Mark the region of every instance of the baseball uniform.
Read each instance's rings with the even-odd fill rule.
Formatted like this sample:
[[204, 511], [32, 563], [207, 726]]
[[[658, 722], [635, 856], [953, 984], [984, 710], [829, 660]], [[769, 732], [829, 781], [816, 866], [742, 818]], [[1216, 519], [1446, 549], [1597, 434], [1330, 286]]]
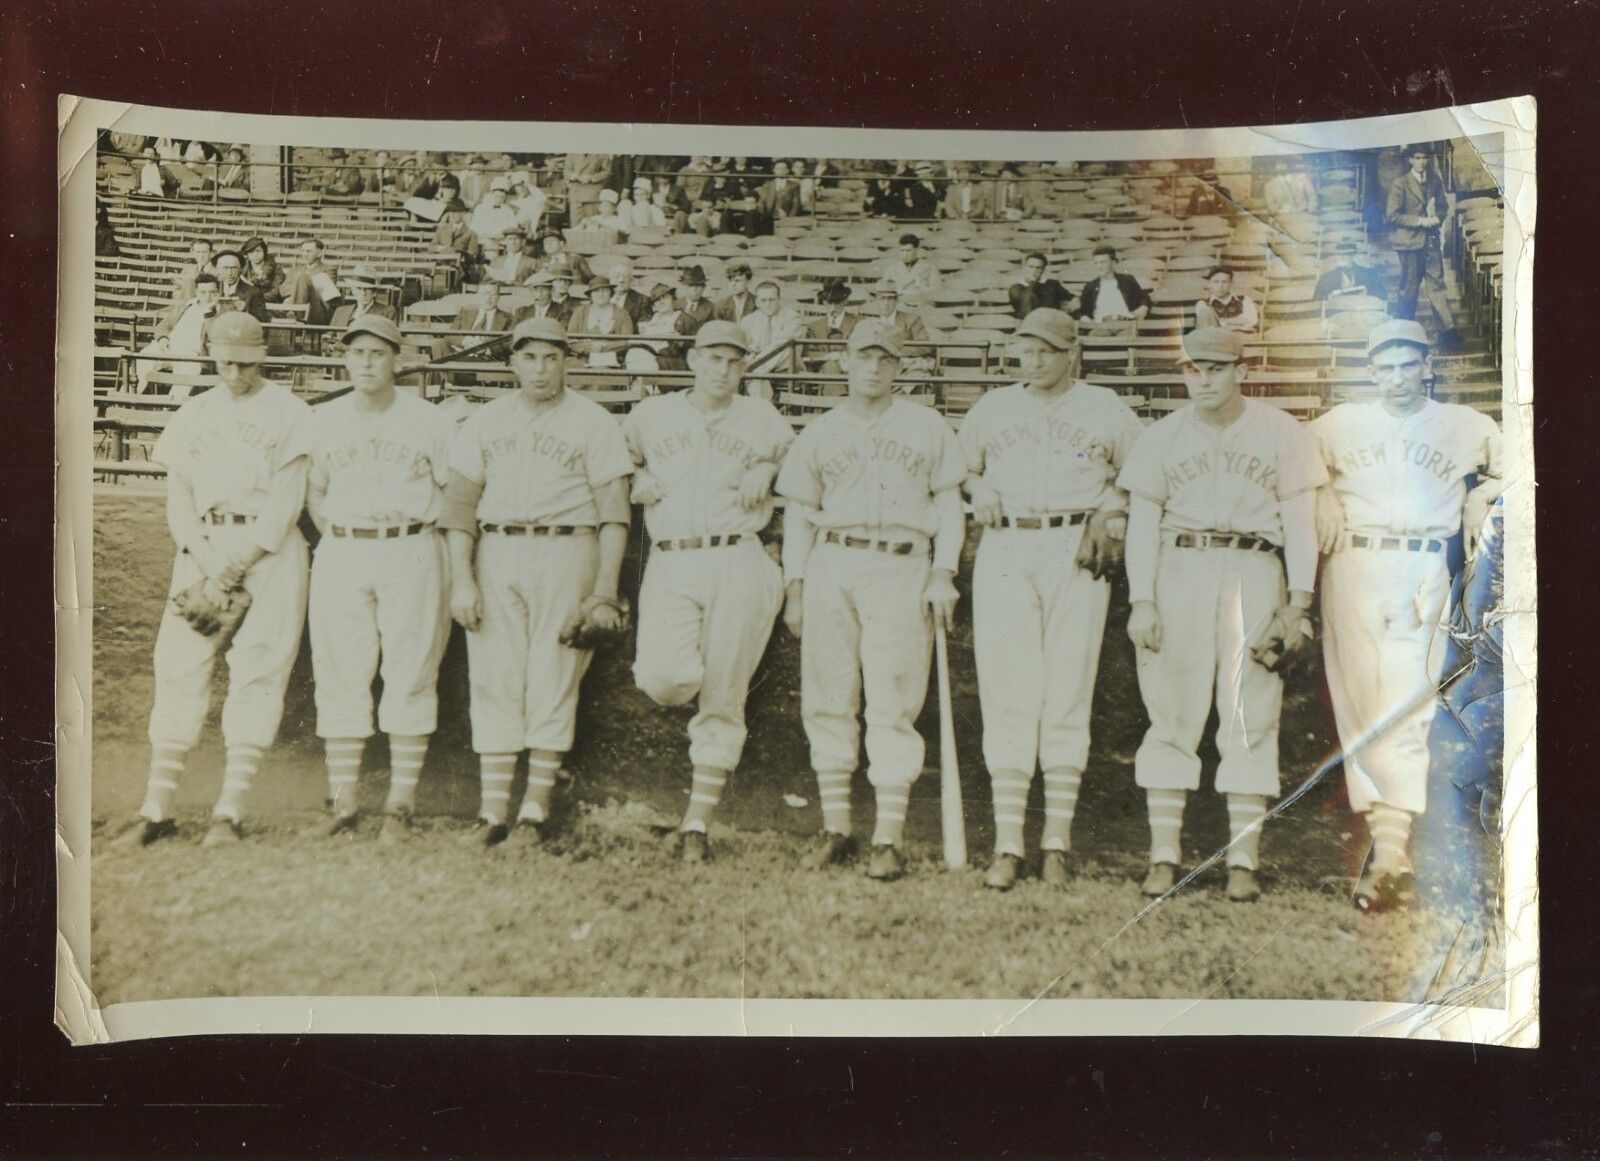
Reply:
[[[185, 590], [206, 576], [196, 556], [229, 556], [254, 546], [265, 553], [243, 578], [252, 605], [226, 650], [230, 681], [220, 723], [228, 752], [223, 789], [213, 814], [239, 824], [249, 784], [278, 729], [289, 675], [299, 647], [306, 612], [308, 549], [296, 523], [305, 499], [310, 408], [283, 385], [267, 382], [242, 399], [220, 386], [188, 400], [174, 415], [152, 450], [152, 460], [168, 469], [168, 522], [179, 547], [168, 595]], [[211, 680], [219, 639], [200, 635], [168, 605], [159, 627], [154, 653], [155, 693], [148, 731], [155, 757], [142, 816], [155, 823], [165, 819], [187, 751], [197, 742], [211, 702]]]
[[437, 724], [437, 673], [449, 635], [448, 564], [443, 538], [437, 527], [455, 426], [449, 417], [422, 399], [400, 390], [383, 411], [364, 411], [354, 393], [321, 407], [316, 417], [310, 473], [310, 503], [324, 532], [312, 564], [309, 611], [318, 735], [328, 740], [330, 782], [336, 815], [353, 814], [361, 744], [373, 731], [372, 679], [381, 672], [383, 687], [377, 725], [390, 736], [393, 765], [389, 810], [411, 809], [427, 743]]
[[738, 494], [745, 472], [761, 464], [778, 465], [794, 437], [790, 426], [770, 403], [736, 393], [720, 411], [702, 411], [689, 391], [642, 400], [623, 421], [623, 432], [634, 465], [649, 472], [660, 485], [662, 498], [644, 508], [652, 548], [640, 590], [635, 678], [640, 688], [661, 705], [685, 705], [699, 697], [698, 711], [688, 725], [691, 764], [726, 771], [736, 769], [745, 739], [744, 704], [751, 678], [763, 654], [783, 598], [783, 575], [758, 538], [774, 511], [770, 493], [754, 510], [741, 507]]
[[1123, 511], [1127, 505], [1114, 480], [1144, 428], [1114, 391], [1079, 381], [1054, 398], [1042, 399], [1021, 382], [989, 392], [974, 405], [962, 424], [959, 437], [970, 473], [983, 479], [1000, 496], [1004, 525], [983, 530], [973, 576], [973, 615], [985, 762], [995, 782], [997, 852], [1020, 855], [1023, 811], [1036, 764], [1046, 771], [1046, 849], [1066, 849], [1080, 776], [1089, 752], [1091, 706], [1111, 586], [1074, 562], [1088, 517], [1098, 510]]
[[[848, 835], [849, 780], [857, 765], [864, 691], [868, 776], [879, 796], [875, 845], [897, 845], [910, 787], [922, 771], [925, 745], [914, 725], [927, 693], [932, 621], [922, 598], [931, 567], [956, 571], [963, 536], [958, 496], [947, 497], [966, 477], [965, 457], [950, 426], [937, 411], [896, 396], [877, 418], [860, 417], [841, 404], [810, 423], [796, 439], [779, 473], [776, 488], [811, 526], [815, 539], [790, 537], [786, 518], [784, 565], [785, 581], [803, 580], [802, 716], [825, 808], [835, 803], [828, 830]], [[954, 528], [941, 512], [941, 502], [955, 510]]]
[[1426, 400], [1414, 414], [1396, 417], [1378, 401], [1349, 403], [1336, 407], [1310, 425], [1316, 447], [1344, 513], [1344, 531], [1323, 569], [1321, 600], [1326, 668], [1352, 808], [1364, 814], [1379, 802], [1416, 814], [1425, 810], [1429, 756], [1427, 742], [1448, 634], [1449, 579], [1446, 542], [1460, 531], [1468, 474], [1500, 475], [1501, 436], [1493, 420], [1472, 408]]

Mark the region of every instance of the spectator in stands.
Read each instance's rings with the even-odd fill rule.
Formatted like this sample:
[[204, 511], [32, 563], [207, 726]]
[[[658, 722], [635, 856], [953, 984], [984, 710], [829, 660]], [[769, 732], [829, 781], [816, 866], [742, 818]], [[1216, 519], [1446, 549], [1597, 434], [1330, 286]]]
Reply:
[[752, 354], [765, 352], [786, 342], [801, 338], [805, 333], [805, 324], [796, 309], [783, 303], [779, 283], [767, 278], [754, 287], [756, 309], [738, 320], [751, 346]]
[[161, 161], [166, 162], [181, 161], [183, 154], [183, 146], [176, 140], [170, 137], [158, 137], [154, 143], [154, 151]]
[[1221, 185], [1217, 173], [1207, 170], [1196, 176], [1186, 207], [1185, 217], [1208, 216], [1220, 216], [1232, 219], [1238, 215], [1230, 190]]
[[633, 272], [626, 258], [612, 262], [607, 271], [612, 302], [624, 310], [636, 326], [650, 313], [650, 298], [633, 287]]
[[[155, 327], [153, 341], [140, 352], [146, 356], [203, 356], [208, 352], [207, 329], [211, 320], [219, 314], [220, 289], [215, 274], [204, 272], [196, 278], [193, 297], [170, 308]], [[199, 363], [176, 361], [171, 358], [140, 358], [136, 374], [139, 392], [147, 391], [150, 378], [157, 372], [170, 369], [174, 374], [196, 376], [203, 372]], [[177, 398], [186, 397], [190, 388], [174, 386], [172, 393]]]
[[[898, 287], [892, 280], [884, 279], [873, 285], [871, 303], [873, 316], [880, 320], [880, 324], [892, 327], [898, 334], [903, 344], [928, 341], [931, 337], [923, 320], [919, 314], [901, 308], [902, 301]], [[904, 354], [909, 358], [917, 354], [908, 348]], [[931, 352], [925, 350], [920, 353], [925, 356]]]
[[537, 235], [548, 201], [547, 196], [532, 179], [528, 172], [519, 170], [509, 175], [510, 194], [508, 202], [527, 236], [531, 238]]
[[109, 209], [105, 203], [97, 199], [96, 204], [95, 251], [96, 257], [116, 257], [120, 255], [120, 250], [109, 214]]
[[1071, 292], [1057, 280], [1044, 278], [1049, 260], [1043, 253], [1035, 252], [1025, 257], [1023, 280], [1010, 286], [1008, 296], [1013, 314], [1020, 320], [1035, 310], [1043, 308], [1067, 310], [1072, 297]]
[[330, 163], [328, 179], [324, 186], [325, 193], [340, 197], [355, 197], [366, 189], [360, 168], [352, 164], [353, 160], [346, 150], [333, 148], [330, 152]]
[[747, 157], [732, 157], [729, 162], [726, 178], [733, 199], [738, 200], [754, 197], [763, 183], [762, 176]]
[[920, 220], [937, 218], [942, 199], [942, 193], [935, 179], [935, 168], [931, 162], [918, 162], [915, 168], [916, 182], [902, 183], [905, 195], [903, 216]]
[[571, 254], [566, 251], [564, 236], [558, 230], [548, 230], [540, 239], [541, 254], [538, 268], [559, 276], [565, 274], [570, 283], [584, 285], [592, 276], [592, 271], [587, 261], [580, 255]]
[[551, 304], [556, 317], [571, 330], [571, 318], [586, 297], [581, 285], [575, 285], [573, 271], [567, 267], [557, 267], [548, 272], [552, 280], [551, 287]]
[[259, 292], [265, 303], [282, 302], [285, 272], [272, 257], [264, 240], [258, 236], [249, 238], [239, 249], [245, 263], [244, 276]]
[[476, 209], [490, 188], [491, 176], [484, 171], [488, 161], [482, 154], [470, 154], [464, 167], [455, 174], [460, 184], [461, 198], [469, 210]]
[[904, 204], [904, 198], [899, 184], [886, 178], [874, 178], [868, 181], [863, 210], [867, 216], [878, 217], [895, 217], [901, 215]]
[[881, 276], [894, 284], [901, 297], [911, 303], [921, 303], [938, 285], [938, 273], [933, 260], [925, 255], [921, 248], [921, 238], [912, 232], [899, 236], [899, 259], [889, 261]]
[[1149, 295], [1135, 277], [1116, 270], [1117, 252], [1110, 244], [1099, 244], [1091, 253], [1097, 276], [1088, 281], [1081, 291], [1075, 317], [1086, 322], [1085, 333], [1092, 335], [1132, 335], [1136, 329], [1136, 322], [1146, 317], [1151, 309]]
[[565, 174], [568, 186], [569, 225], [578, 226], [595, 211], [603, 185], [609, 177], [613, 160], [612, 155], [568, 153], [565, 160]]
[[620, 199], [617, 192], [608, 188], [600, 190], [597, 207], [584, 218], [579, 227], [583, 230], [598, 233], [610, 232], [621, 238], [625, 238], [628, 227], [622, 220], [618, 212]]
[[1407, 149], [1408, 171], [1392, 181], [1388, 191], [1385, 220], [1391, 229], [1391, 241], [1401, 263], [1395, 317], [1410, 320], [1416, 319], [1419, 296], [1425, 292], [1443, 329], [1435, 353], [1452, 347], [1456, 339], [1454, 317], [1445, 295], [1441, 234], [1453, 211], [1453, 202], [1439, 175], [1431, 167], [1431, 151], [1423, 144]]
[[317, 326], [327, 325], [331, 314], [331, 302], [339, 296], [331, 273], [324, 262], [324, 245], [319, 239], [309, 238], [301, 243], [299, 250], [300, 262], [287, 274], [284, 290], [284, 301], [295, 306], [305, 306], [305, 322]]
[[527, 239], [523, 227], [519, 226], [507, 231], [495, 242], [485, 246], [483, 277], [510, 286], [520, 286], [538, 271], [538, 261], [533, 252], [533, 243]]
[[243, 276], [244, 260], [239, 250], [225, 249], [218, 252], [213, 259], [213, 269], [219, 281], [220, 312], [241, 311], [249, 314], [263, 322], [268, 321], [269, 314], [261, 291]]
[[431, 198], [433, 192], [425, 189], [421, 158], [416, 153], [400, 159], [397, 169], [393, 171], [393, 189], [396, 197], [402, 201], [411, 197]]
[[729, 285], [729, 293], [716, 306], [715, 317], [722, 320], [738, 323], [756, 309], [756, 296], [749, 286], [753, 275], [752, 269], [748, 263], [740, 261], [729, 265], [726, 269]]
[[812, 319], [808, 326], [806, 337], [815, 340], [833, 340], [837, 345], [808, 347], [806, 361], [809, 368], [820, 373], [835, 374], [841, 373], [840, 360], [844, 350], [844, 342], [857, 323], [859, 316], [847, 309], [851, 298], [851, 291], [847, 281], [840, 277], [826, 277], [816, 295], [816, 302], [825, 308], [825, 313]]
[[143, 160], [139, 168], [139, 194], [161, 198], [171, 196], [177, 192], [179, 184], [176, 178], [162, 163], [156, 150], [152, 148], [146, 148], [143, 152]]
[[204, 167], [211, 161], [216, 154], [205, 142], [196, 139], [190, 141], [184, 149], [182, 157], [185, 163], [193, 167]]
[[437, 183], [432, 200], [440, 209], [432, 241], [435, 246], [455, 252], [463, 277], [474, 278], [480, 247], [477, 236], [470, 226], [469, 212], [460, 196], [459, 180], [452, 174], [444, 174]]
[[501, 285], [492, 281], [483, 281], [477, 288], [475, 304], [458, 312], [452, 328], [465, 333], [456, 337], [452, 345], [458, 350], [481, 345], [488, 336], [509, 331], [513, 323], [512, 316], [500, 305]]
[[209, 178], [202, 183], [202, 188], [241, 189], [249, 189], [249, 169], [245, 166], [243, 151], [237, 146], [228, 148], [225, 157], [225, 163], [218, 169], [214, 180]]
[[510, 184], [508, 178], [503, 175], [494, 177], [489, 184], [487, 193], [473, 209], [469, 218], [469, 226], [481, 246], [489, 242], [497, 243], [506, 233], [519, 230], [519, 220], [515, 209], [509, 205]]
[[[653, 287], [647, 297], [650, 308], [649, 312], [637, 325], [637, 334], [659, 339], [678, 338], [682, 333], [679, 327], [680, 313], [674, 299], [674, 289], [671, 284], [663, 282]], [[687, 370], [683, 343], [659, 341], [635, 345], [628, 350], [625, 361], [627, 368], [634, 370]]]
[[192, 299], [195, 295], [196, 280], [200, 274], [214, 273], [213, 243], [208, 239], [196, 239], [191, 244], [190, 257], [188, 262], [174, 278], [172, 300], [174, 304]]
[[1357, 265], [1358, 244], [1352, 241], [1337, 243], [1334, 249], [1335, 266], [1319, 277], [1313, 298], [1320, 302], [1352, 294], [1363, 294], [1381, 298], [1386, 296], [1380, 273], [1374, 268]]
[[362, 172], [362, 177], [366, 191], [370, 193], [384, 195], [392, 191], [395, 185], [395, 171], [392, 167], [390, 155], [387, 150], [376, 150], [369, 159], [369, 168]]
[[698, 265], [692, 265], [683, 270], [679, 306], [679, 328], [681, 334], [692, 337], [708, 321], [715, 316], [715, 306], [704, 297], [707, 280], [703, 269]]
[[528, 318], [554, 318], [564, 323], [565, 319], [554, 302], [553, 291], [556, 278], [548, 272], [539, 272], [532, 275], [524, 284], [531, 294], [531, 302], [514, 313], [512, 321], [513, 326]]
[[1255, 333], [1259, 328], [1260, 318], [1256, 305], [1248, 294], [1233, 294], [1234, 271], [1230, 267], [1216, 266], [1207, 273], [1208, 295], [1195, 304], [1196, 327], [1218, 327], [1240, 333]]
[[596, 277], [588, 285], [588, 300], [575, 310], [568, 325], [569, 346], [573, 353], [583, 357], [590, 367], [620, 367], [621, 353], [630, 345], [627, 339], [635, 334], [635, 327], [627, 312], [612, 301], [612, 286], [605, 277]]
[[348, 297], [333, 310], [329, 325], [336, 328], [346, 328], [360, 320], [373, 317], [380, 317], [399, 322], [395, 308], [378, 300], [378, 293], [385, 288], [376, 270], [370, 265], [362, 264], [356, 266], [346, 278], [343, 285]]
[[975, 182], [973, 166], [962, 163], [956, 166], [956, 178], [946, 189], [944, 199], [939, 208], [939, 217], [958, 220], [989, 220], [993, 215], [993, 202], [992, 187], [988, 182]]
[[774, 223], [796, 215], [801, 211], [799, 186], [790, 176], [789, 166], [785, 161], [775, 162], [772, 180], [761, 185], [757, 193], [757, 207], [763, 218], [761, 233], [769, 233]]
[[1268, 214], [1274, 218], [1293, 213], [1301, 214], [1317, 212], [1318, 198], [1309, 170], [1301, 164], [1280, 160], [1274, 163], [1274, 174], [1266, 183], [1263, 192], [1263, 197]]

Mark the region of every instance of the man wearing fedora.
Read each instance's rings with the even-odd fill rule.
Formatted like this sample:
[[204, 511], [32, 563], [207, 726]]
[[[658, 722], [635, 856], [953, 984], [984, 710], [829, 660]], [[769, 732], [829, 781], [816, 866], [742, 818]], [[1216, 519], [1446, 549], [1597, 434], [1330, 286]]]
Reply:
[[363, 264], [355, 267], [342, 285], [349, 295], [333, 312], [328, 325], [337, 328], [347, 328], [356, 322], [372, 317], [380, 317], [398, 322], [397, 314], [394, 308], [386, 303], [378, 301], [377, 295], [383, 286], [375, 269], [369, 265]]
[[705, 296], [706, 278], [703, 268], [697, 264], [686, 267], [682, 277], [679, 300], [679, 332], [688, 338], [694, 336], [703, 325], [715, 317], [715, 307]]
[[1356, 257], [1361, 247], [1353, 241], [1342, 241], [1334, 247], [1335, 265], [1319, 277], [1314, 293], [1314, 301], [1321, 302], [1352, 294], [1365, 294], [1380, 298], [1386, 296], [1382, 279], [1377, 270], [1357, 264]]
[[816, 294], [816, 302], [825, 308], [825, 313], [816, 317], [808, 324], [806, 337], [820, 343], [831, 340], [833, 345], [808, 347], [806, 363], [813, 371], [830, 374], [841, 374], [841, 359], [845, 343], [860, 317], [848, 309], [851, 296], [848, 281], [839, 277], [826, 278]]
[[263, 322], [267, 321], [269, 316], [262, 291], [243, 277], [244, 260], [239, 251], [229, 248], [218, 251], [213, 260], [213, 270], [217, 278], [219, 289], [219, 308], [223, 311], [243, 311]]
[[1416, 319], [1419, 296], [1425, 293], [1435, 313], [1446, 344], [1454, 340], [1455, 319], [1445, 296], [1441, 237], [1454, 209], [1453, 200], [1431, 163], [1432, 153], [1428, 146], [1418, 144], [1406, 150], [1407, 171], [1392, 181], [1387, 194], [1385, 221], [1391, 228], [1391, 243], [1401, 264], [1394, 317], [1407, 320]]
[[518, 309], [513, 316], [513, 325], [529, 318], [545, 318], [560, 319], [559, 311], [553, 300], [553, 289], [556, 279], [550, 273], [541, 271], [533, 274], [523, 284], [529, 291], [533, 299], [529, 304]]
[[521, 285], [537, 271], [538, 263], [527, 240], [524, 228], [520, 225], [503, 233], [498, 242], [485, 245], [485, 263], [483, 271], [483, 278], [511, 286]]

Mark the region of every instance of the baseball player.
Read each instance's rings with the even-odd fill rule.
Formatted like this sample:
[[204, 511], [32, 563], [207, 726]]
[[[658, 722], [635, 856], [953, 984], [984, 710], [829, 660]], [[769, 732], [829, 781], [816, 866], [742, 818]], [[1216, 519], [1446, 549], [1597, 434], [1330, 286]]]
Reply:
[[455, 425], [444, 413], [418, 396], [397, 389], [394, 375], [403, 340], [396, 324], [386, 317], [367, 313], [344, 331], [345, 361], [354, 391], [318, 409], [313, 437], [308, 498], [309, 513], [322, 534], [311, 569], [309, 613], [318, 733], [325, 741], [332, 817], [330, 835], [352, 830], [357, 818], [357, 786], [364, 748], [373, 726], [372, 684], [381, 667], [383, 686], [377, 725], [390, 736], [391, 777], [381, 837], [390, 842], [405, 836], [437, 711], [437, 675], [450, 630], [445, 547], [437, 528]]
[[473, 746], [480, 759], [481, 805], [472, 840], [492, 847], [507, 838], [510, 791], [518, 755], [528, 750], [528, 784], [516, 819], [518, 834], [537, 842], [563, 760], [573, 741], [579, 686], [592, 654], [560, 642], [563, 626], [578, 613], [613, 629], [623, 622], [617, 586], [630, 516], [627, 478], [634, 467], [617, 421], [599, 405], [566, 390], [564, 376], [568, 347], [565, 329], [558, 320], [529, 318], [516, 325], [511, 336], [510, 366], [520, 390], [481, 406], [463, 423], [453, 447], [442, 524], [448, 531], [451, 573], [450, 613], [467, 631]]
[[1239, 335], [1217, 328], [1197, 328], [1183, 337], [1183, 372], [1192, 403], [1149, 426], [1134, 447], [1116, 483], [1130, 494], [1126, 563], [1132, 604], [1127, 632], [1136, 646], [1138, 683], [1151, 723], [1134, 761], [1136, 781], [1147, 793], [1151, 835], [1151, 865], [1142, 890], [1154, 898], [1172, 891], [1179, 874], [1182, 819], [1188, 793], [1199, 786], [1200, 762], [1196, 752], [1213, 700], [1219, 713], [1217, 790], [1227, 796], [1229, 831], [1227, 898], [1242, 903], [1258, 898], [1258, 846], [1268, 799], [1279, 793], [1279, 726], [1282, 684], [1276, 658], [1262, 647], [1275, 640], [1286, 654], [1303, 652], [1312, 637], [1309, 614], [1316, 567], [1315, 490], [1327, 476], [1299, 422], [1274, 406], [1241, 396], [1243, 344]]
[[[247, 792], [278, 729], [287, 684], [305, 623], [309, 550], [296, 524], [305, 501], [310, 435], [310, 408], [286, 387], [262, 379], [260, 365], [267, 355], [261, 322], [240, 311], [214, 318], [209, 332], [219, 385], [183, 403], [152, 449], [152, 460], [168, 469], [167, 522], [178, 549], [169, 592], [174, 595], [203, 580], [214, 600], [240, 588], [250, 595], [250, 608], [226, 647], [229, 681], [221, 724], [226, 750], [223, 784], [204, 843], [211, 846], [240, 839]], [[198, 632], [168, 604], [160, 624], [154, 651], [155, 694], [149, 725], [152, 756], [141, 820], [124, 838], [129, 845], [145, 845], [176, 832], [171, 807], [189, 750], [196, 744], [211, 703], [211, 676], [223, 639]]]
[[785, 623], [802, 642], [802, 715], [820, 791], [824, 830], [803, 863], [813, 869], [846, 861], [853, 853], [850, 786], [858, 759], [863, 691], [869, 780], [876, 791], [876, 820], [867, 875], [884, 882], [904, 875], [905, 863], [900, 846], [911, 785], [922, 772], [925, 746], [914, 725], [927, 693], [933, 619], [947, 626], [958, 597], [953, 581], [965, 532], [959, 488], [966, 475], [965, 458], [953, 432], [939, 412], [892, 392], [901, 357], [901, 336], [880, 321], [867, 319], [851, 330], [843, 362], [850, 392], [840, 404], [808, 425], [796, 440], [778, 473], [777, 492], [788, 500], [784, 524]]
[[652, 548], [641, 585], [635, 675], [638, 686], [660, 705], [684, 706], [698, 698], [698, 709], [688, 726], [693, 773], [689, 805], [681, 826], [681, 852], [685, 862], [702, 863], [709, 855], [706, 829], [729, 775], [737, 766], [745, 739], [744, 705], [750, 682], [764, 652], [785, 591], [781, 571], [758, 537], [773, 517], [772, 486], [794, 430], [769, 402], [738, 394], [749, 346], [739, 325], [714, 319], [701, 327], [687, 358], [695, 379], [691, 389], [645, 399], [623, 420], [623, 431], [634, 466], [633, 500], [643, 506]]
[[1073, 317], [1055, 308], [1032, 310], [1017, 327], [1013, 346], [1023, 381], [989, 392], [972, 407], [960, 430], [975, 521], [985, 528], [973, 575], [973, 614], [985, 761], [993, 783], [996, 853], [985, 884], [1002, 892], [1014, 885], [1021, 871], [1025, 808], [1036, 765], [1042, 766], [1045, 796], [1042, 878], [1053, 886], [1067, 883], [1071, 825], [1089, 749], [1091, 704], [1109, 602], [1111, 565], [1121, 554], [1128, 500], [1114, 480], [1144, 428], [1114, 391], [1074, 379], [1079, 334]]
[[[1448, 541], [1464, 529], [1469, 557], [1491, 504], [1501, 491], [1501, 437], [1494, 420], [1470, 407], [1433, 402], [1424, 386], [1431, 374], [1429, 338], [1419, 323], [1402, 320], [1382, 323], [1371, 331], [1367, 344], [1369, 371], [1380, 391], [1377, 399], [1339, 405], [1312, 423], [1311, 433], [1331, 480], [1319, 493], [1317, 520], [1319, 546], [1326, 555], [1321, 592], [1326, 672], [1344, 759], [1346, 782], [1352, 808], [1365, 816], [1373, 847], [1353, 900], [1363, 912], [1388, 909], [1409, 895], [1412, 869], [1407, 848], [1413, 819], [1425, 809], [1429, 761], [1428, 740], [1448, 638]], [[1467, 476], [1481, 481], [1469, 494]]]

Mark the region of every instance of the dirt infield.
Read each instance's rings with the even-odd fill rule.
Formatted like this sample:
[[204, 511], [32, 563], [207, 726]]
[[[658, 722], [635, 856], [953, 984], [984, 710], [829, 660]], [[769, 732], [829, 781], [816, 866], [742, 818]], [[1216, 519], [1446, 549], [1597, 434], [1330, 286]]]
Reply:
[[[140, 854], [106, 850], [104, 842], [137, 808], [145, 773], [151, 649], [172, 558], [160, 497], [102, 489], [95, 496], [94, 869], [93, 986], [102, 1003], [187, 994], [499, 994], [873, 996], [1185, 996], [1385, 999], [1416, 996], [1456, 927], [1434, 914], [1362, 920], [1347, 902], [1363, 839], [1336, 777], [1326, 777], [1264, 831], [1265, 896], [1258, 906], [1227, 906], [1212, 874], [1119, 936], [1143, 904], [1136, 887], [1148, 834], [1130, 763], [1145, 724], [1125, 634], [1126, 590], [1115, 595], [1096, 697], [1095, 740], [1074, 838], [1084, 875], [1063, 895], [1031, 882], [1002, 898], [983, 891], [976, 871], [953, 876], [939, 871], [937, 747], [913, 798], [907, 834], [913, 877], [887, 889], [846, 871], [810, 877], [791, 871], [801, 838], [820, 825], [799, 715], [798, 646], [778, 627], [750, 697], [750, 742], [713, 831], [720, 859], [697, 874], [675, 866], [653, 827], [675, 821], [689, 792], [682, 712], [658, 709], [632, 686], [629, 648], [598, 657], [586, 681], [565, 831], [546, 849], [486, 857], [453, 841], [476, 807], [476, 770], [467, 735], [465, 649], [458, 630], [441, 672], [441, 717], [418, 798], [423, 823], [409, 848], [303, 838], [325, 795], [321, 748], [313, 734], [309, 658], [301, 648], [279, 737], [253, 792], [254, 834], [236, 849], [202, 853], [193, 842], [220, 780], [221, 747], [213, 727], [195, 753], [178, 800], [185, 836]], [[952, 638], [952, 676], [971, 847], [981, 865], [992, 840], [968, 622]], [[1283, 720], [1286, 791], [1323, 764], [1335, 748], [1317, 674], [1291, 684]], [[1185, 831], [1185, 859], [1195, 863], [1227, 839], [1222, 800], [1208, 791], [1195, 796]], [[364, 805], [377, 807], [384, 789], [381, 772], [363, 780]], [[937, 705], [931, 695], [921, 727], [937, 739]], [[385, 745], [369, 746], [368, 770], [385, 769]], [[871, 808], [865, 779], [858, 779], [858, 806]], [[630, 555], [623, 577], [636, 583], [638, 559]], [[1029, 843], [1040, 827], [1037, 784]]]

